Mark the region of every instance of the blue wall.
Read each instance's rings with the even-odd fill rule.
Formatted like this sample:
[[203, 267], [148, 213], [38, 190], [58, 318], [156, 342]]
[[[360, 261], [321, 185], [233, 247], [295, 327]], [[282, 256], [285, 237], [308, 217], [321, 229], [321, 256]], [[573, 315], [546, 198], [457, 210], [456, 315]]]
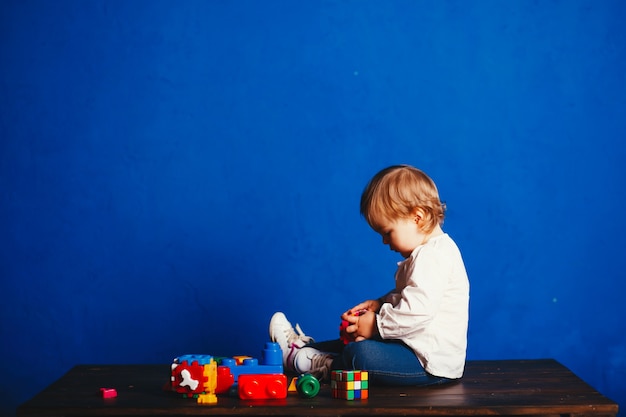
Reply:
[[390, 289], [396, 259], [358, 214], [361, 188], [378, 169], [393, 163], [410, 163], [425, 169], [436, 181], [449, 209], [445, 227], [462, 248], [472, 285], [468, 359], [556, 358], [606, 395], [626, 406], [625, 200], [626, 170], [626, 1], [241, 1], [1, 1], [0, 6], [0, 294], [2, 374], [0, 396], [4, 415], [78, 363], [165, 363], [182, 353], [258, 354], [266, 339], [270, 314], [280, 309], [317, 339], [336, 337], [339, 314], [352, 304]]

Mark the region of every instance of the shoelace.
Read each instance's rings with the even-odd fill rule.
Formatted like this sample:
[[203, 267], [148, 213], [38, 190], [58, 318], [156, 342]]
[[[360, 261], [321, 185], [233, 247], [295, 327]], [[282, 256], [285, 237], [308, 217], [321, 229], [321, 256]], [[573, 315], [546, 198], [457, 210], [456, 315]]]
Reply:
[[314, 340], [312, 337], [305, 335], [305, 334], [300, 327], [299, 324], [296, 324], [295, 329], [291, 328], [285, 328], [284, 332], [286, 336], [287, 344], [291, 347], [295, 345], [298, 348], [303, 346], [306, 344], [314, 342]]
[[296, 323], [295, 327], [296, 333], [291, 332], [293, 333], [288, 338], [290, 344], [295, 343], [295, 340], [291, 340], [294, 338], [300, 340], [306, 344], [314, 342], [314, 340], [312, 337], [305, 335], [305, 334], [300, 327], [299, 324]]
[[321, 353], [319, 354], [315, 354], [311, 359], [311, 369], [310, 373], [316, 377], [321, 380], [328, 378], [329, 368], [327, 364], [328, 360], [334, 358], [330, 355]]

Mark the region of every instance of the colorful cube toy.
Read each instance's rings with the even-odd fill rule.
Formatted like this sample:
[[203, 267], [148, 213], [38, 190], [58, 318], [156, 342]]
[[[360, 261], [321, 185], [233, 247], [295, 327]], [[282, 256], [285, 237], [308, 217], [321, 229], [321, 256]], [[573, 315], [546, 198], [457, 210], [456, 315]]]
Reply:
[[331, 393], [333, 398], [349, 400], [355, 400], [357, 399], [364, 400], [368, 398], [369, 388], [369, 376], [367, 371], [354, 370], [350, 371], [344, 370], [335, 370], [331, 372]]

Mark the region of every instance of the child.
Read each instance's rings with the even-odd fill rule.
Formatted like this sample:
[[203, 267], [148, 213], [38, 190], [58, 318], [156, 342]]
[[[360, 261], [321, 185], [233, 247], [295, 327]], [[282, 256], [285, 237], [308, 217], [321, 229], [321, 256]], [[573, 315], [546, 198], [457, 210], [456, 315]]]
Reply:
[[322, 379], [328, 379], [331, 369], [367, 370], [373, 382], [388, 385], [433, 385], [460, 378], [464, 370], [467, 342], [469, 283], [460, 251], [454, 242], [442, 229], [445, 205], [441, 202], [434, 182], [419, 169], [406, 165], [396, 165], [382, 170], [373, 177], [362, 193], [360, 211], [372, 229], [381, 235], [383, 243], [403, 256], [395, 275], [395, 288], [380, 298], [365, 301], [349, 309], [340, 318], [350, 323], [341, 336], [352, 342], [345, 344], [340, 340], [316, 343], [296, 325], [295, 330], [282, 312], [275, 313], [270, 322], [270, 338], [282, 347], [285, 369], [299, 374], [310, 373]]

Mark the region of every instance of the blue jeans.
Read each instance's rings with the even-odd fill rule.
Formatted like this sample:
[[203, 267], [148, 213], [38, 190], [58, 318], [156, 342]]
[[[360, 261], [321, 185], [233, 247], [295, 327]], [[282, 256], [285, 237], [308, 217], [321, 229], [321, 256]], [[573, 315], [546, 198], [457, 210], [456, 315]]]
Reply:
[[412, 349], [402, 342], [397, 340], [366, 340], [359, 342], [354, 342], [344, 345], [342, 341], [338, 339], [324, 342], [313, 343], [308, 345], [323, 352], [338, 354], [332, 365], [332, 369], [355, 370], [367, 370], [372, 383], [383, 385], [402, 386], [421, 386], [442, 384], [453, 380], [435, 376], [426, 372]]

